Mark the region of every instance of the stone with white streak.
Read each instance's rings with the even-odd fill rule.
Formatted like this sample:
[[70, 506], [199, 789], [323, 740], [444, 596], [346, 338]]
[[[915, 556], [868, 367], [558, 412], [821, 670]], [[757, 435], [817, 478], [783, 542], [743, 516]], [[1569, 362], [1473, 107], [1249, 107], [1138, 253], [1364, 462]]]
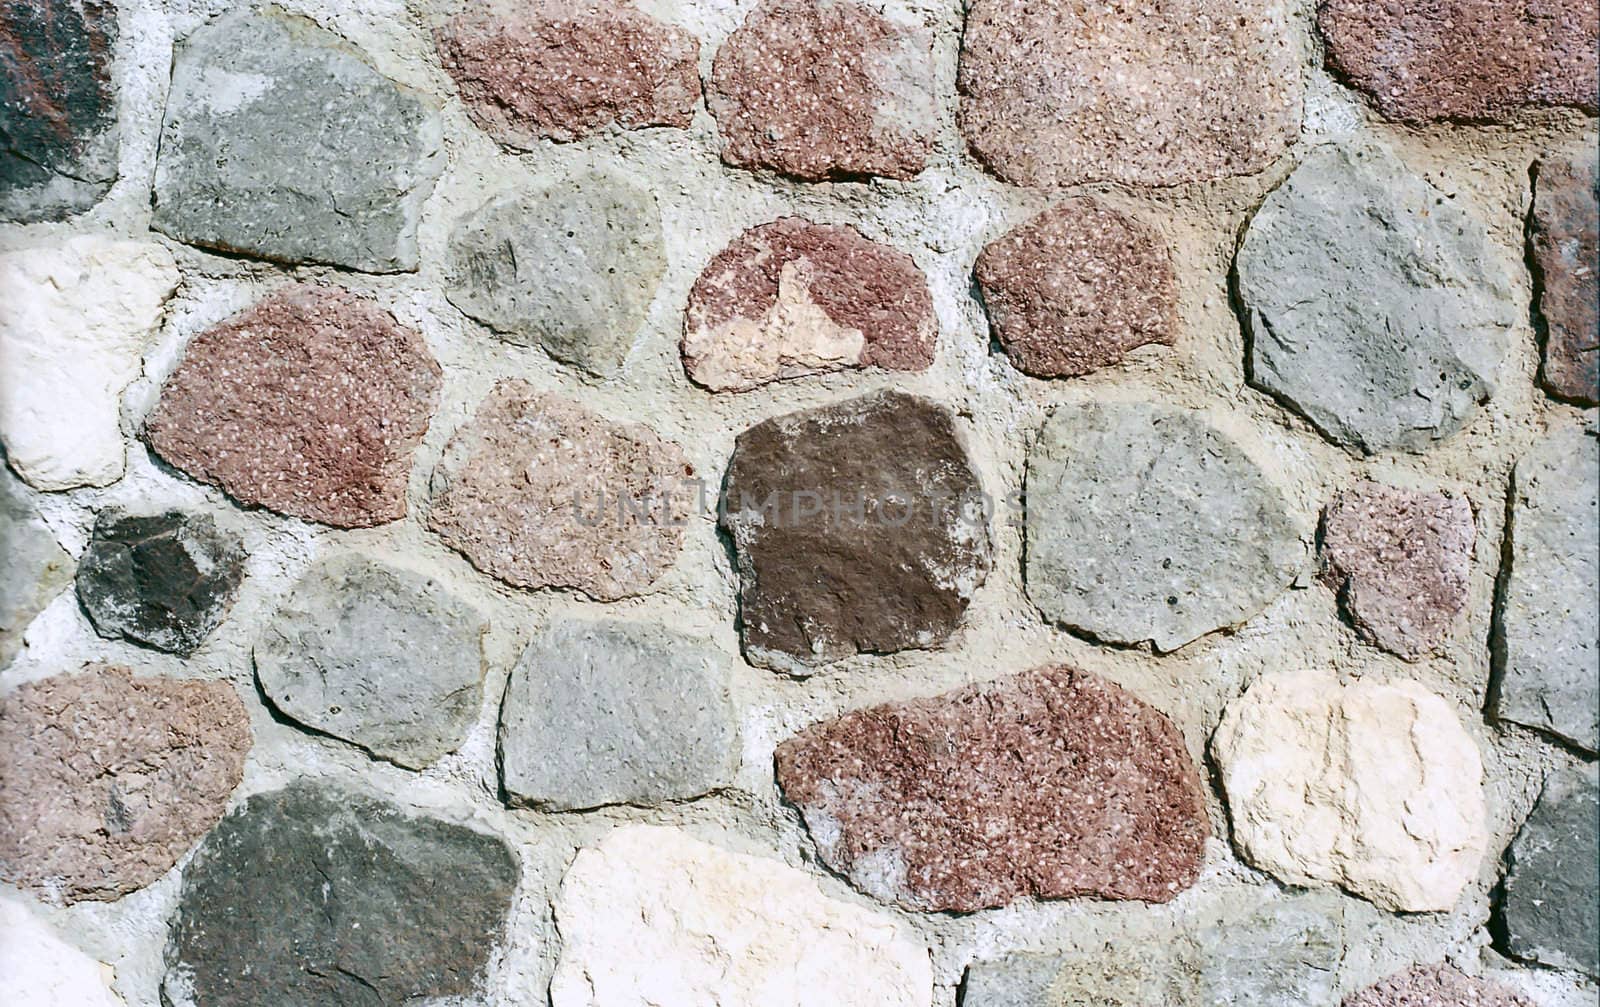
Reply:
[[91, 958], [67, 943], [18, 901], [0, 898], [0, 970], [0, 991], [9, 1003], [22, 1007], [121, 1007], [123, 1001], [110, 991], [111, 968]]

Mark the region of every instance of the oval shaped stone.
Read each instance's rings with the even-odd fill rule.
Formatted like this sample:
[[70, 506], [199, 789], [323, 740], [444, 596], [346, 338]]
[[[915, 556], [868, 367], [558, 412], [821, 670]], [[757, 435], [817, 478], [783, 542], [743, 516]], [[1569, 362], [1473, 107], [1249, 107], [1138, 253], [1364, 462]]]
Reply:
[[1551, 158], [1540, 161], [1535, 168], [1533, 211], [1528, 222], [1539, 312], [1545, 331], [1540, 377], [1547, 390], [1557, 396], [1589, 407], [1600, 403], [1600, 163], [1600, 156], [1592, 147], [1569, 158]]
[[1499, 916], [1507, 950], [1519, 958], [1600, 977], [1600, 879], [1590, 867], [1600, 862], [1600, 770], [1593, 763], [1557, 769], [1547, 776], [1537, 802], [1507, 852], [1508, 869], [1504, 880]]
[[1442, 963], [1435, 965], [1415, 965], [1346, 998], [1342, 1007], [1456, 1007], [1534, 1007], [1533, 1003], [1504, 985], [1481, 978], [1470, 977], [1451, 965]]

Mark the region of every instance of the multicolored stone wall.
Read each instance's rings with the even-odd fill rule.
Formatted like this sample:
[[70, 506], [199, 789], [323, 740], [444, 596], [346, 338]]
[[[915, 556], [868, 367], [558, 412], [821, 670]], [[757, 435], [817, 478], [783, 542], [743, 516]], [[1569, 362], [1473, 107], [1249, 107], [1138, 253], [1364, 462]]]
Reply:
[[26, 1007], [471, 1004], [570, 1007], [888, 1007], [1596, 1005], [1600, 487], [1596, 229], [1596, 3], [1189, 0], [1098, 7], [1057, 0], [563, 0], [559, 2], [0, 0], [0, 664], [0, 999]]

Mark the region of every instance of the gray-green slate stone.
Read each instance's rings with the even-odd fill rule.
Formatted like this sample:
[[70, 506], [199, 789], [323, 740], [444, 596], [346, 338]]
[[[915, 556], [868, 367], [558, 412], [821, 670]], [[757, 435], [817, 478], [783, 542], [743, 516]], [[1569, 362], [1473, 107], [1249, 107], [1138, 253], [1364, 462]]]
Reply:
[[19, 481], [11, 475], [0, 459], [0, 669], [13, 660], [23, 645], [23, 634], [29, 624], [72, 580], [75, 563], [40, 517]]
[[1592, 764], [1557, 770], [1547, 776], [1541, 796], [1510, 847], [1502, 908], [1502, 920], [1509, 951], [1515, 956], [1562, 968], [1581, 970], [1591, 976], [1600, 976], [1600, 835], [1600, 770]]

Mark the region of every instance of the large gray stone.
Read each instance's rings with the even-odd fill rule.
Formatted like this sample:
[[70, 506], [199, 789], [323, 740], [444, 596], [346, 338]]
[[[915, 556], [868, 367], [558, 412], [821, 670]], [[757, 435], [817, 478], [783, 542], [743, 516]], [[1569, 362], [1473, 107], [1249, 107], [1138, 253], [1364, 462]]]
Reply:
[[21, 649], [25, 628], [72, 579], [75, 565], [73, 559], [59, 544], [25, 494], [21, 483], [6, 470], [0, 460], [0, 669], [9, 664]]
[[1600, 772], [1594, 764], [1554, 771], [1546, 780], [1541, 796], [1510, 847], [1501, 914], [1509, 951], [1514, 955], [1558, 967], [1579, 969], [1591, 976], [1600, 976], [1600, 877], [1595, 866], [1600, 862]]
[[1051, 416], [1030, 452], [1026, 478], [1026, 576], [1028, 595], [1047, 617], [1101, 640], [1129, 645], [1150, 641], [1157, 650], [1170, 651], [1216, 629], [1238, 624], [1264, 609], [1294, 578], [1305, 557], [1303, 531], [1278, 488], [1237, 445], [1195, 412], [1158, 404], [1105, 402], [1062, 406]]
[[417, 220], [443, 166], [442, 129], [437, 111], [423, 99], [381, 75], [354, 46], [308, 20], [271, 8], [260, 14], [241, 9], [206, 24], [177, 46], [154, 180], [154, 228], [186, 243], [290, 263], [328, 263], [371, 272], [409, 271], [418, 268]]
[[1236, 279], [1251, 339], [1251, 381], [1300, 412], [1332, 441], [1364, 453], [1394, 450], [1421, 451], [1464, 426], [1495, 390], [1496, 374], [1526, 305], [1519, 302], [1510, 261], [1487, 237], [1487, 227], [1380, 148], [1316, 149], [1266, 200], [1249, 225], [1236, 260]]
[[512, 673], [501, 715], [500, 750], [504, 791], [514, 800], [553, 810], [576, 810], [623, 803], [646, 805], [698, 797], [729, 782], [736, 761], [735, 714], [729, 695], [731, 665], [720, 653], [690, 637], [657, 626], [620, 622], [569, 622], [556, 625], [530, 644]]

